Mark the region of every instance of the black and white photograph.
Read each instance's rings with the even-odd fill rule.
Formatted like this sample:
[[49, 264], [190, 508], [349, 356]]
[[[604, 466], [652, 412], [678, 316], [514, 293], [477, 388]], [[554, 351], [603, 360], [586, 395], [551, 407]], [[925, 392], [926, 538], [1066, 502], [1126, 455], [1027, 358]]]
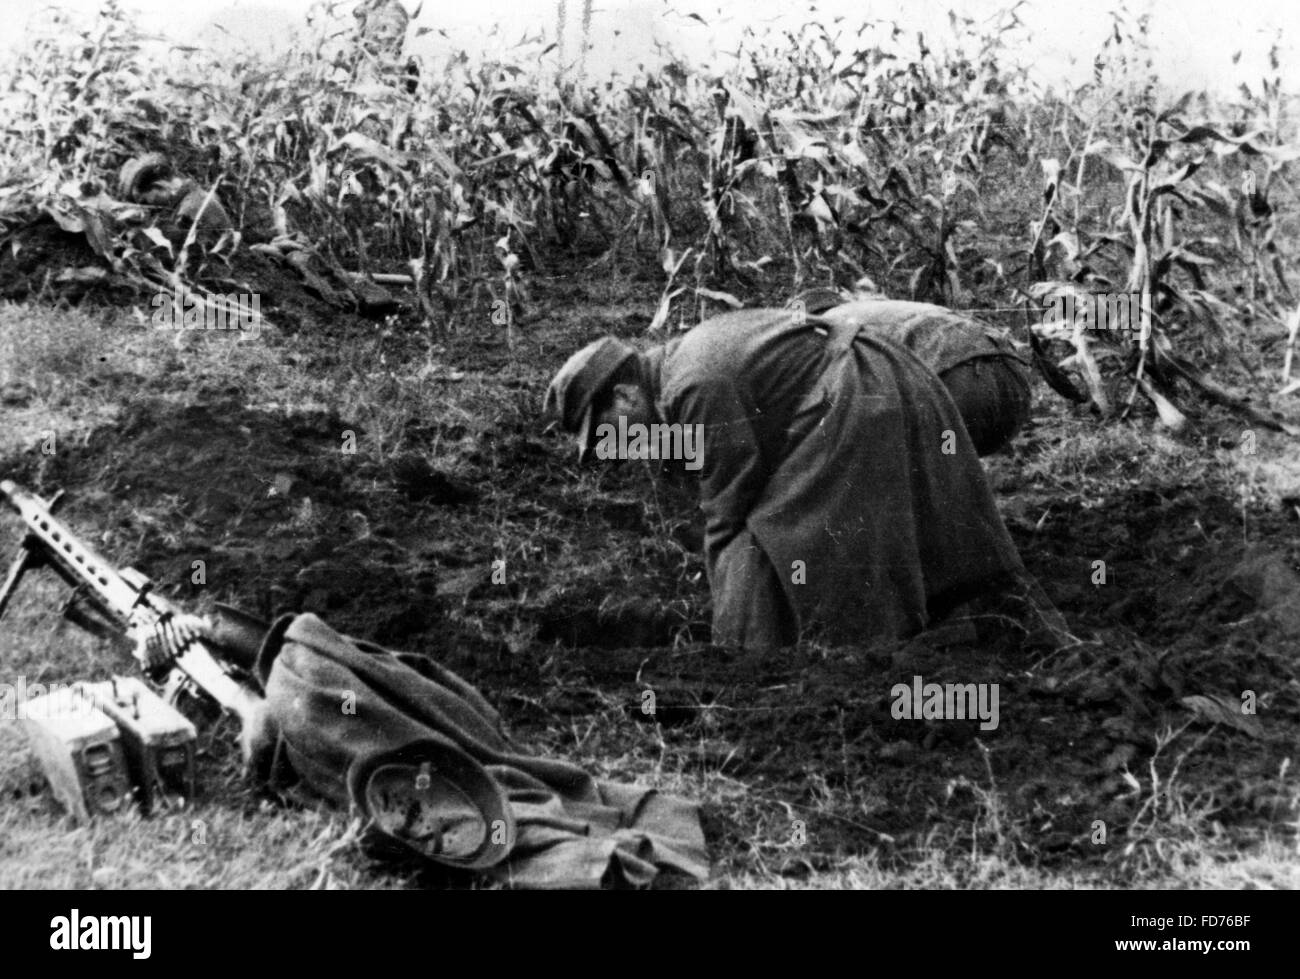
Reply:
[[0, 35], [0, 890], [73, 894], [30, 944], [150, 957], [140, 920], [101, 918], [91, 892], [400, 891], [589, 891], [1148, 891], [1091, 938], [1117, 959], [1128, 949], [1249, 954], [1251, 918], [1220, 893], [1300, 889], [1300, 10], [1289, 0], [879, 0], [484, 0], [463, 6], [427, 0], [3, 0]]

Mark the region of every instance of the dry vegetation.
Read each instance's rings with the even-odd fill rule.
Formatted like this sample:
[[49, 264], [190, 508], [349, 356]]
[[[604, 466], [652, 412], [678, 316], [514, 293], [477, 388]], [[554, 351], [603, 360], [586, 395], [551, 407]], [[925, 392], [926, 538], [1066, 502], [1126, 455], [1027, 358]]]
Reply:
[[[344, 42], [322, 12], [316, 44], [256, 64], [149, 47], [113, 2], [84, 33], [55, 22], [0, 71], [0, 298], [0, 470], [42, 492], [69, 488], [68, 519], [109, 555], [142, 568], [183, 602], [234, 601], [266, 613], [310, 607], [351, 632], [441, 656], [488, 691], [525, 742], [615, 777], [643, 779], [703, 801], [719, 887], [1295, 886], [1300, 789], [1290, 762], [1300, 727], [1300, 623], [1289, 609], [1300, 581], [1300, 461], [1288, 430], [1297, 417], [1279, 380], [1294, 322], [1295, 126], [1276, 77], [1225, 98], [1163, 91], [1146, 64], [1144, 21], [1118, 12], [1090, 83], [1071, 90], [1036, 87], [1010, 54], [1027, 41], [1013, 11], [984, 24], [955, 19], [943, 46], [888, 24], [812, 25], [791, 35], [747, 35], [740, 66], [719, 78], [678, 62], [611, 83], [584, 77], [576, 51], [558, 73], [540, 40], [500, 64], [462, 55], [408, 76], [404, 64]], [[775, 304], [807, 285], [847, 285], [865, 273], [890, 295], [977, 310], [1031, 348], [1047, 377], [1016, 455], [989, 462], [1005, 518], [1029, 564], [1087, 641], [1047, 663], [1008, 662], [987, 650], [913, 643], [885, 650], [802, 650], [785, 661], [732, 661], [709, 649], [700, 532], [688, 493], [633, 473], [584, 473], [536, 416], [547, 377], [573, 347], [600, 334], [658, 335], [732, 304]], [[13, 723], [0, 722], [0, 882], [13, 886], [374, 887], [469, 883], [366, 860], [342, 816], [276, 804], [237, 782], [228, 729], [205, 733], [204, 799], [189, 813], [72, 827], [57, 814]], [[123, 654], [57, 623], [57, 589], [30, 585], [0, 632], [1, 678], [72, 679], [130, 668]], [[891, 722], [886, 691], [912, 673], [1003, 683], [1003, 728]], [[148, 327], [149, 296], [181, 284], [206, 292], [263, 291], [268, 326], [248, 335], [182, 335]], [[116, 198], [118, 168], [143, 152], [162, 152], [224, 208], [233, 227], [208, 233], [176, 222], [170, 209]], [[333, 306], [272, 261], [291, 243], [308, 244], [334, 269], [412, 278], [396, 312], [376, 320]], [[1143, 296], [1143, 330], [1123, 335], [1039, 322], [1038, 305], [1052, 294], [1123, 291]], [[1206, 704], [1258, 692], [1262, 731], [1242, 730]], [[634, 709], [649, 685], [665, 707], [652, 723]], [[188, 584], [194, 557], [213, 568], [208, 587]], [[342, 431], [359, 433], [358, 457], [339, 461]], [[488, 581], [496, 559], [510, 568], [506, 588]], [[1092, 583], [1093, 561], [1107, 562], [1108, 585]]]

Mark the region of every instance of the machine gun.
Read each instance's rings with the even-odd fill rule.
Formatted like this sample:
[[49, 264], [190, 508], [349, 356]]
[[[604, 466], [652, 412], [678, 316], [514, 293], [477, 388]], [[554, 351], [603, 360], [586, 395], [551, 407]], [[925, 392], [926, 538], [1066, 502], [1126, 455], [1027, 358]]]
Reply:
[[[25, 523], [25, 533], [0, 591], [1, 618], [26, 569], [49, 564], [75, 591], [64, 613], [90, 631], [101, 632], [104, 625], [134, 643], [145, 676], [162, 686], [169, 707], [136, 681], [78, 685], [36, 710], [28, 703], [28, 730], [56, 793], [75, 814], [113, 810], [121, 804], [112, 795], [124, 780], [124, 763], [141, 799], [147, 801], [170, 758], [173, 786], [192, 784], [192, 749], [188, 766], [175, 754], [188, 724], [173, 708], [188, 695], [197, 695], [238, 719], [247, 760], [249, 741], [261, 723], [262, 694], [220, 661], [250, 669], [267, 625], [228, 606], [218, 606], [217, 615], [198, 631], [176, 624], [189, 618], [154, 590], [149, 580], [132, 568], [117, 569], [85, 544], [53, 515], [62, 493], [47, 502], [7, 481], [0, 482], [0, 491]], [[99, 617], [89, 616], [75, 604], [84, 596]], [[118, 730], [122, 736], [121, 750], [113, 745]]]

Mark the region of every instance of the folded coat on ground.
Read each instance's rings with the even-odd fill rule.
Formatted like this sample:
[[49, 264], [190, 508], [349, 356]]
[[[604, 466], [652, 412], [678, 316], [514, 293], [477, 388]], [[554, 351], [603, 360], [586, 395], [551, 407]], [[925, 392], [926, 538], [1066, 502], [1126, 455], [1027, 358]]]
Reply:
[[425, 657], [398, 653], [339, 634], [313, 614], [285, 616], [274, 624], [260, 652], [257, 667], [277, 735], [278, 769], [296, 774], [315, 792], [337, 804], [364, 811], [355, 776], [357, 769], [408, 745], [443, 745], [442, 759], [457, 751], [482, 770], [506, 797], [513, 826], [512, 841], [485, 872], [511, 886], [537, 888], [589, 888], [603, 886], [647, 886], [663, 870], [704, 878], [708, 873], [708, 862], [697, 805], [652, 789], [599, 780], [568, 761], [531, 755], [506, 735], [500, 717], [478, 690], [448, 669]]

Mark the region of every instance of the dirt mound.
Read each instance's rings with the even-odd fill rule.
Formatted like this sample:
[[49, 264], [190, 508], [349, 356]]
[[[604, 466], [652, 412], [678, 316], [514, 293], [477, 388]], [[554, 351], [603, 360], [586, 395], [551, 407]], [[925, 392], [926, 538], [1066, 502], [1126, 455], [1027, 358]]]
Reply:
[[[0, 300], [61, 300], [74, 304], [90, 302], [113, 306], [139, 305], [146, 308], [155, 291], [140, 280], [116, 274], [88, 243], [84, 234], [66, 231], [49, 217], [38, 217], [0, 238]], [[402, 309], [396, 298], [385, 293], [385, 302], [364, 308], [317, 279], [316, 284], [330, 292], [325, 296], [294, 270], [245, 247], [220, 262], [212, 261], [198, 273], [197, 284], [215, 293], [258, 295], [262, 315], [284, 333], [310, 332], [314, 335], [337, 335], [347, 330], [374, 330], [374, 318]], [[358, 288], [374, 289], [364, 284]]]
[[51, 218], [37, 219], [0, 239], [0, 300], [51, 299], [59, 297], [75, 304], [89, 298], [112, 304], [128, 304], [136, 290], [127, 283], [115, 281], [83, 235], [64, 231]]
[[1257, 546], [1250, 549], [1229, 575], [1226, 584], [1248, 598], [1279, 634], [1292, 641], [1300, 641], [1300, 577], [1293, 564], [1279, 554], [1262, 546]]
[[363, 438], [364, 432], [334, 415], [312, 412], [282, 415], [250, 410], [232, 402], [182, 408], [159, 402], [132, 406], [116, 427], [96, 429], [81, 446], [64, 448], [41, 469], [30, 455], [14, 469], [17, 478], [47, 492], [57, 485], [71, 490], [65, 517], [74, 528], [101, 528], [103, 538], [94, 543], [115, 559], [129, 560], [178, 598], [232, 601], [268, 617], [288, 611], [315, 611], [346, 631], [382, 642], [397, 642], [428, 629], [441, 618], [433, 566], [414, 552], [399, 527], [419, 526], [432, 506], [472, 499], [472, 491], [413, 455], [380, 462], [347, 452], [350, 437]]

